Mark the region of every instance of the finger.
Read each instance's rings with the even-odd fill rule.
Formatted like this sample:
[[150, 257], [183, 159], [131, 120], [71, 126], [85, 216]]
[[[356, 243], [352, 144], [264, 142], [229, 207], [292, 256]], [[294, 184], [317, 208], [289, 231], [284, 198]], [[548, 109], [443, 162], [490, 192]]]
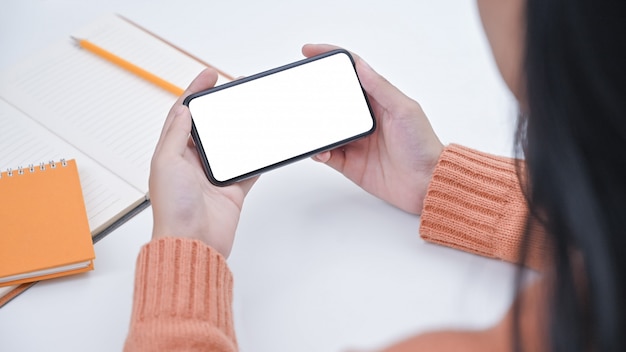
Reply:
[[[306, 57], [310, 57], [322, 54], [326, 52], [339, 49], [343, 49], [341, 47], [329, 44], [305, 44], [302, 48], [302, 52]], [[350, 51], [350, 54], [353, 58], [357, 66], [360, 64], [365, 63], [361, 57], [355, 53]]]
[[305, 44], [302, 48], [302, 54], [307, 57], [310, 57], [318, 55], [332, 50], [341, 49], [340, 47], [334, 45], [326, 44]]
[[[369, 66], [366, 61], [357, 54], [350, 52], [354, 59], [357, 73], [362, 86], [367, 93], [380, 104], [384, 107], [392, 107], [407, 103], [407, 101], [414, 102], [405, 95], [388, 81]], [[337, 46], [326, 44], [307, 44], [302, 47], [302, 52], [305, 56], [309, 57], [321, 54], [325, 52], [341, 48]]]
[[396, 107], [403, 106], [409, 103], [411, 104], [416, 103], [403, 93], [386, 79], [369, 66], [366, 61], [355, 55], [355, 65], [358, 76], [362, 86], [368, 95], [385, 109], [392, 109]]
[[325, 163], [330, 159], [331, 155], [330, 151], [324, 151], [313, 156], [312, 159], [319, 162], [324, 163]]
[[344, 168], [346, 160], [345, 151], [345, 147], [341, 147], [332, 150], [320, 153], [313, 157], [314, 160], [324, 163], [334, 169], [342, 173], [343, 173]]

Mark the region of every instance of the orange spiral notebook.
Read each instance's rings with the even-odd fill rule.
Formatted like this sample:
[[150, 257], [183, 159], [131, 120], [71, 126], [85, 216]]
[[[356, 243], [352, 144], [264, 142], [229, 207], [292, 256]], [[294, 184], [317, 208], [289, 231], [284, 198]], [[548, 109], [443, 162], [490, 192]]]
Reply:
[[0, 173], [0, 286], [8, 286], [79, 273], [92, 270], [95, 255], [78, 172], [75, 160], [44, 163], [7, 171]]

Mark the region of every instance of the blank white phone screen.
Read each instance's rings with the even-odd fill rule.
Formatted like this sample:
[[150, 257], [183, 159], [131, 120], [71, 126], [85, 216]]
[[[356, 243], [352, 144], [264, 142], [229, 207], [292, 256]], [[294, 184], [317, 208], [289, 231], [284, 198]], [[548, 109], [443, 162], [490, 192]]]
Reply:
[[224, 182], [287, 160], [322, 150], [371, 131], [374, 127], [374, 121], [351, 60], [347, 54], [341, 52], [329, 56], [249, 81], [194, 98], [188, 104], [212, 176], [219, 182]]

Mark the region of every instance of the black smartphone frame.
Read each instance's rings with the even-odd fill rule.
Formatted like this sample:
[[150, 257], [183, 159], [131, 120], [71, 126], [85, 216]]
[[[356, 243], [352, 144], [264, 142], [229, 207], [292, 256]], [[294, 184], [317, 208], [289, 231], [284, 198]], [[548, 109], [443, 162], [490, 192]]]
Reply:
[[215, 178], [211, 169], [206, 153], [192, 117], [192, 125], [191, 136], [200, 157], [203, 168], [207, 177], [211, 183], [217, 186], [223, 187], [289, 164], [308, 158], [324, 151], [331, 150], [354, 141], [362, 138], [371, 134], [376, 130], [377, 126], [376, 120], [367, 94], [363, 88], [357, 73], [354, 59], [348, 51], [343, 49], [336, 49], [313, 57], [307, 58], [253, 75], [235, 80], [210, 89], [191, 94], [184, 99], [183, 104], [188, 107], [190, 102], [196, 98], [235, 86], [243, 84], [280, 72], [287, 70], [334, 55], [342, 54], [348, 56], [362, 92], [364, 100], [367, 105], [372, 121], [372, 126], [369, 130], [351, 137], [318, 148], [266, 166], [229, 179], [222, 181]]

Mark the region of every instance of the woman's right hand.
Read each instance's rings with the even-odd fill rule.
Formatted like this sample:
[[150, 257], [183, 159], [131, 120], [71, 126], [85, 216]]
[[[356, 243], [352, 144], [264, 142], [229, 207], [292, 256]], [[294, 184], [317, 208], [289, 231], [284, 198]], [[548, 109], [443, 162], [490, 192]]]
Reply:
[[[434, 132], [419, 104], [405, 95], [376, 72], [360, 57], [354, 55], [357, 72], [362, 85], [368, 95], [372, 109], [376, 119], [377, 129], [373, 134], [341, 147], [316, 155], [313, 159], [325, 163], [340, 172], [368, 192], [407, 212], [418, 214], [422, 211], [424, 198], [435, 167], [444, 147]], [[338, 48], [330, 45], [320, 44], [303, 46], [302, 52], [305, 56], [310, 57]]]
[[211, 184], [205, 174], [198, 153], [190, 137], [192, 126], [192, 119], [188, 108], [182, 104], [184, 98], [190, 94], [213, 87], [217, 80], [217, 72], [212, 69], [206, 69], [193, 81], [183, 95], [179, 98], [170, 111], [164, 125], [152, 159], [149, 183], [154, 225], [153, 230], [153, 239], [164, 237], [185, 237], [200, 240], [215, 249], [227, 258], [231, 250], [244, 198], [258, 177], [251, 178], [225, 187], [218, 187]]

